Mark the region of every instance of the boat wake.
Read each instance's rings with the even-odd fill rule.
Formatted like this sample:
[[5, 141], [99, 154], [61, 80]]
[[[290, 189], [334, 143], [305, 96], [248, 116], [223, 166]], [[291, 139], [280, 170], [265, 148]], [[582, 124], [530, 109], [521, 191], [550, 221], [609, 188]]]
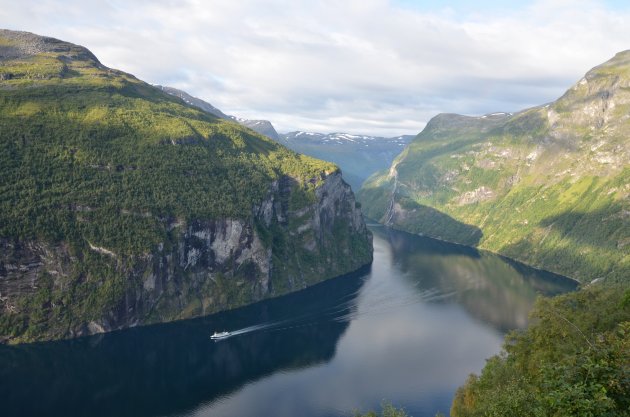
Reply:
[[274, 321], [250, 326], [229, 332], [229, 335], [221, 338], [222, 339], [258, 332], [272, 332], [281, 331], [319, 324], [323, 322], [348, 322], [367, 315], [382, 314], [419, 303], [440, 301], [452, 297], [456, 292], [444, 292], [436, 288], [424, 290], [415, 289], [410, 293], [402, 295], [398, 292], [390, 291], [377, 285], [369, 289], [363, 289], [339, 298], [333, 305], [327, 308], [316, 310], [297, 316], [282, 320]]

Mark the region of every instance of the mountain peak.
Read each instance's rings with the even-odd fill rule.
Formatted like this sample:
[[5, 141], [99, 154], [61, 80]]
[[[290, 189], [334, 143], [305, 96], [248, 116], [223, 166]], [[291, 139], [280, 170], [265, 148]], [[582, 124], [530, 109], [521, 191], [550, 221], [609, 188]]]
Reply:
[[628, 118], [624, 116], [630, 107], [630, 95], [627, 91], [630, 87], [630, 50], [618, 53], [611, 59], [591, 69], [559, 99], [551, 105], [550, 110], [547, 114], [551, 125], [566, 131], [574, 131], [578, 128], [593, 134], [598, 130], [605, 130], [609, 129], [626, 131]]
[[228, 116], [218, 109], [209, 103], [205, 101], [193, 96], [182, 90], [175, 88], [167, 86], [156, 85], [156, 87], [170, 95], [178, 97], [186, 103], [216, 116], [223, 119], [230, 119], [230, 116]]
[[630, 80], [630, 50], [626, 50], [617, 53], [613, 58], [595, 67], [586, 73], [584, 79], [590, 81], [598, 78], [614, 76], [623, 77]]
[[425, 128], [420, 134], [420, 137], [430, 132], [433, 135], [437, 135], [446, 134], [451, 135], [455, 131], [466, 131], [472, 128], [484, 131], [497, 126], [510, 118], [514, 114], [503, 112], [497, 112], [478, 116], [470, 116], [451, 113], [441, 113], [430, 119]]
[[274, 140], [275, 141], [279, 141], [279, 136], [272, 123], [266, 120], [255, 120], [239, 119], [233, 116], [230, 117], [235, 120], [242, 125], [247, 127]]
[[41, 36], [29, 32], [0, 29], [0, 62], [27, 59], [40, 54], [51, 53], [63, 56], [68, 59], [89, 60], [101, 65], [95, 55], [90, 52], [87, 48], [50, 37]]

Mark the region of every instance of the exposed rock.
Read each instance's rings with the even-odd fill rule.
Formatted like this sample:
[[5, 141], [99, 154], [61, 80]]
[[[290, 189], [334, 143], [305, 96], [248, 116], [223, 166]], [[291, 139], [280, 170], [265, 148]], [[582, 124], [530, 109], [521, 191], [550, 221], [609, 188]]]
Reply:
[[12, 59], [21, 59], [43, 53], [54, 52], [68, 52], [68, 58], [77, 58], [82, 59], [87, 58], [98, 63], [98, 59], [88, 50], [85, 48], [67, 43], [54, 38], [40, 36], [33, 33], [0, 29], [0, 37], [10, 40], [8, 45], [0, 45], [0, 61]]
[[458, 204], [463, 205], [481, 202], [484, 201], [489, 200], [495, 197], [494, 191], [484, 186], [482, 186], [472, 191], [466, 192], [458, 198]]
[[[273, 182], [266, 199], [253, 209], [253, 219], [228, 219], [184, 221], [180, 219], [171, 223], [174, 242], [168, 251], [162, 243], [148, 256], [137, 256], [122, 262], [119, 256], [106, 249], [87, 242], [88, 248], [112, 261], [119, 272], [128, 276], [129, 284], [120, 300], [113, 309], [87, 322], [69, 323], [69, 328], [59, 330], [55, 323], [49, 323], [47, 332], [38, 337], [43, 339], [74, 337], [105, 332], [151, 322], [160, 322], [203, 315], [249, 303], [302, 288], [319, 281], [352, 271], [371, 261], [371, 236], [356, 205], [352, 191], [337, 171], [328, 175], [322, 172], [321, 185], [315, 189], [315, 202], [292, 212], [287, 203], [295, 189], [296, 180], [286, 178]], [[63, 291], [77, 262], [63, 245], [51, 245], [41, 242], [13, 242], [0, 238], [0, 312], [20, 313], [19, 300], [23, 297], [36, 293], [41, 286], [49, 285], [51, 291]], [[277, 247], [261, 238], [259, 230], [283, 235], [290, 247]], [[306, 251], [321, 260], [314, 265], [304, 266]], [[336, 235], [340, 223], [348, 229], [346, 235]], [[55, 277], [52, 282], [45, 281], [47, 276]], [[274, 257], [283, 261], [274, 265]], [[292, 226], [298, 233], [291, 233]]]

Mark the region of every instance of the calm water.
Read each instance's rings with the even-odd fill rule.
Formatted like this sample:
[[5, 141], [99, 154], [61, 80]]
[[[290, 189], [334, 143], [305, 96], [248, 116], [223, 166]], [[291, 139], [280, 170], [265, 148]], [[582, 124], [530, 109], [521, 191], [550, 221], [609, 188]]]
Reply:
[[[374, 226], [374, 265], [359, 273], [329, 281], [299, 293], [206, 318], [136, 329], [84, 339], [14, 347], [0, 346], [0, 414], [4, 416], [52, 415], [59, 416], [338, 416], [351, 415], [353, 410], [377, 409], [383, 398], [403, 407], [413, 416], [433, 416], [438, 410], [447, 414], [454, 391], [471, 372], [479, 372], [486, 358], [499, 351], [505, 331], [526, 326], [528, 313], [537, 293], [553, 294], [571, 290], [574, 284], [561, 277], [525, 267], [494, 255]], [[237, 330], [237, 335], [215, 343], [208, 338], [213, 330]]]

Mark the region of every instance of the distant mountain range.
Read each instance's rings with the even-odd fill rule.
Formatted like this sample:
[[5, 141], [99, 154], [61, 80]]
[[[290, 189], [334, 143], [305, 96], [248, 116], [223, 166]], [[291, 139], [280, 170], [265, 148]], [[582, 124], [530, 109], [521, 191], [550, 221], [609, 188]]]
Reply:
[[356, 135], [345, 133], [333, 133], [327, 134], [297, 131], [279, 135], [279, 142], [296, 152], [333, 162], [342, 168], [344, 179], [357, 191], [363, 182], [371, 175], [380, 170], [387, 168], [396, 157], [414, 137], [413, 135], [404, 135], [390, 138], [361, 135]]
[[335, 163], [342, 169], [344, 179], [354, 190], [358, 190], [363, 182], [372, 174], [389, 166], [393, 160], [414, 137], [413, 135], [405, 135], [389, 138], [364, 135], [356, 135], [345, 133], [320, 133], [297, 131], [282, 134], [278, 134], [272, 123], [266, 120], [249, 120], [226, 114], [209, 103], [176, 88], [157, 85], [161, 90], [171, 95], [178, 97], [186, 103], [226, 120], [232, 120], [272, 139], [299, 153], [318, 158]]

